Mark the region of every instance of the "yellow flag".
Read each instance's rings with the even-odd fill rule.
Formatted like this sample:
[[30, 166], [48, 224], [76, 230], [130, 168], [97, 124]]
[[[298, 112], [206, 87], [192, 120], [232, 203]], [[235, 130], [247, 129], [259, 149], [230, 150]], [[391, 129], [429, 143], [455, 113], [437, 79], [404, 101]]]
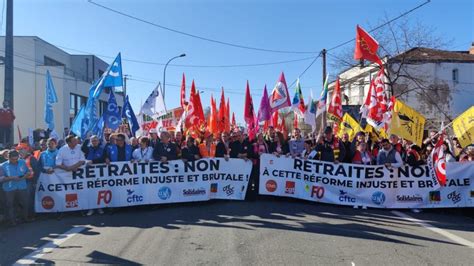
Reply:
[[369, 124], [367, 124], [364, 130], [367, 134], [369, 134], [371, 140], [374, 142], [380, 141], [381, 139], [388, 138], [388, 136], [384, 128], [381, 128], [380, 131], [378, 131], [373, 127]]
[[471, 106], [470, 108], [455, 119], [453, 121], [453, 128], [454, 132], [460, 143], [462, 147], [465, 147], [469, 145], [474, 143], [474, 106]]
[[421, 146], [422, 142], [424, 128], [425, 122], [425, 117], [412, 108], [397, 99], [394, 106], [393, 113], [390, 128], [390, 134], [395, 134], [404, 139], [409, 140], [418, 145]]
[[349, 135], [349, 140], [352, 141], [356, 134], [357, 133], [363, 130], [355, 119], [347, 113], [345, 113], [340, 124], [339, 128], [338, 137], [340, 137], [340, 139], [345, 132]]

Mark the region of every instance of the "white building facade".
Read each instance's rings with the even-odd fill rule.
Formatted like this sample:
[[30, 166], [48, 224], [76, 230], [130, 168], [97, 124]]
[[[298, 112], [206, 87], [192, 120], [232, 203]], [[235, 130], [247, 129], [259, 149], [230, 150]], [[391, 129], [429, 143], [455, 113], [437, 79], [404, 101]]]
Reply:
[[[384, 61], [390, 79], [385, 80], [393, 86], [387, 86], [388, 90], [399, 99], [415, 109], [427, 118], [426, 129], [438, 129], [441, 122], [448, 123], [474, 104], [474, 46], [468, 51], [447, 51], [424, 48], [414, 48], [404, 53]], [[339, 74], [340, 79], [343, 105], [360, 105], [364, 102], [372, 80], [378, 72], [378, 68], [373, 64], [365, 67], [356, 66], [348, 69]], [[331, 92], [334, 88], [334, 82], [328, 87]]]
[[[93, 81], [101, 76], [106, 70], [109, 65], [94, 55], [72, 55], [38, 37], [32, 36], [14, 36], [14, 111], [16, 118], [14, 122], [14, 143], [19, 142], [17, 130], [19, 128], [23, 136], [28, 135], [28, 129], [46, 129], [44, 118], [46, 71], [49, 70], [58, 96], [58, 103], [53, 105], [56, 132], [62, 137], [65, 128], [69, 128], [74, 118], [82, 105], [86, 103], [89, 89]], [[105, 110], [108, 97], [106, 90], [100, 97], [100, 101], [97, 107], [99, 116]], [[3, 102], [4, 94], [4, 63], [0, 67], [0, 102]], [[0, 37], [0, 53], [5, 54], [5, 37]], [[116, 97], [119, 106], [123, 106], [123, 97]]]

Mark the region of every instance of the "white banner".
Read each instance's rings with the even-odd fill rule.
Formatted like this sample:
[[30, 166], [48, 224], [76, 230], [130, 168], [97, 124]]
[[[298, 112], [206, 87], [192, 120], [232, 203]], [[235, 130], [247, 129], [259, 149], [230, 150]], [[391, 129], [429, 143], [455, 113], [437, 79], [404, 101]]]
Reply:
[[244, 200], [252, 166], [251, 162], [238, 159], [225, 159], [204, 159], [193, 162], [185, 162], [178, 160], [164, 163], [157, 161], [146, 163], [138, 162], [134, 163], [124, 162], [109, 164], [96, 164], [83, 167], [74, 172], [67, 172], [57, 169], [50, 175], [41, 173], [36, 191], [35, 208], [36, 212], [64, 212], [109, 207], [118, 207], [151, 204], [159, 204], [179, 202], [206, 201], [212, 199]]
[[261, 156], [260, 171], [260, 194], [289, 197], [334, 204], [365, 206], [377, 208], [429, 208], [452, 207], [474, 207], [474, 163], [447, 163], [447, 185], [440, 188], [432, 179], [427, 165], [416, 167], [404, 166], [400, 168], [387, 168], [383, 166], [367, 166], [352, 164], [336, 164], [321, 161], [294, 159], [265, 154]]

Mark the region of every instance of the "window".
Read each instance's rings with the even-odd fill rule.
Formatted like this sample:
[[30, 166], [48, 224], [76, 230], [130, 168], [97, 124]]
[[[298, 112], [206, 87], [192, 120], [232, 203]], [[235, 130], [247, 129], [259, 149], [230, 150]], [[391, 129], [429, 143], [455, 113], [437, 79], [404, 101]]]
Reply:
[[70, 107], [69, 111], [70, 123], [71, 125], [74, 120], [74, 119], [80, 110], [81, 107], [86, 104], [87, 100], [87, 97], [79, 95], [74, 94], [70, 94]]
[[104, 71], [100, 70], [98, 70], [98, 78], [100, 78], [104, 73]]
[[106, 110], [107, 106], [107, 102], [105, 101], [100, 100], [99, 103], [99, 116], [101, 116]]
[[452, 72], [452, 79], [454, 83], [458, 83], [459, 81], [459, 73], [458, 69], [453, 69]]
[[44, 57], [44, 65], [47, 66], [64, 66], [64, 64], [49, 57], [45, 56]]

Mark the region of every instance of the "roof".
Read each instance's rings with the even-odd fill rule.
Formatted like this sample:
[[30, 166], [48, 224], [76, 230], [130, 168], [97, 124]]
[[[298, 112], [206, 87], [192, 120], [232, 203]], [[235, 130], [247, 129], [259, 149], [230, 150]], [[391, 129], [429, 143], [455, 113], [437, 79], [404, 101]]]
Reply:
[[415, 47], [400, 54], [388, 60], [394, 62], [401, 60], [403, 57], [406, 63], [407, 62], [457, 62], [474, 63], [474, 54], [471, 54], [467, 51], [450, 51], [442, 50], [420, 47]]

